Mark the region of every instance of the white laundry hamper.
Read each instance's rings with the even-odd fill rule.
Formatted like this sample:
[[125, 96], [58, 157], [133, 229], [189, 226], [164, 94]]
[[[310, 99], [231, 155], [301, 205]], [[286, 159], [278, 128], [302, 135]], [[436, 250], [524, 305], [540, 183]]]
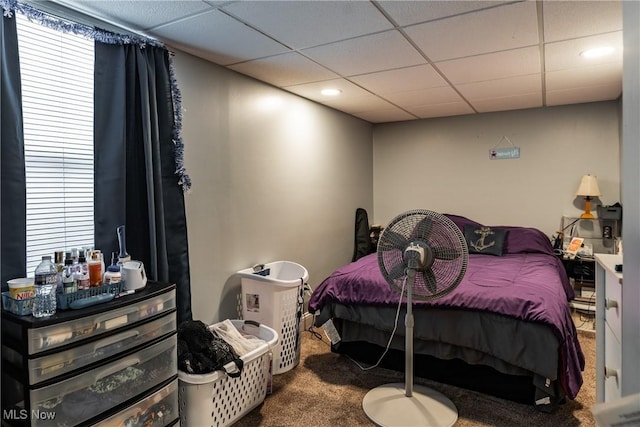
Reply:
[[285, 373], [298, 365], [300, 357], [300, 333], [299, 328], [304, 302], [304, 286], [307, 282], [309, 277], [307, 269], [298, 263], [287, 261], [277, 261], [238, 271], [241, 278], [242, 292], [242, 313], [243, 319], [256, 321], [271, 327], [279, 334], [279, 342], [273, 350], [273, 374]]
[[244, 364], [240, 377], [235, 378], [229, 377], [224, 371], [220, 370], [205, 374], [191, 374], [178, 370], [179, 388], [180, 425], [196, 427], [204, 426], [219, 427], [229, 426], [241, 418], [264, 401], [271, 381], [271, 361], [272, 351], [278, 340], [277, 332], [265, 325], [252, 324], [241, 320], [231, 320], [234, 326], [241, 332], [255, 336], [265, 341], [264, 344], [242, 356]]

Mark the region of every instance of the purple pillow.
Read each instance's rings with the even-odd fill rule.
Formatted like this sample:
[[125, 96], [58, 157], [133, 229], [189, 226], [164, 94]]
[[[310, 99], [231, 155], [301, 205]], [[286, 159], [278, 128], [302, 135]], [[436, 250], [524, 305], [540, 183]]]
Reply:
[[[500, 229], [508, 231], [505, 238], [503, 250], [503, 254], [528, 253], [543, 253], [554, 254], [552, 245], [548, 237], [541, 231], [534, 228], [514, 226], [492, 226], [491, 229], [496, 230]], [[458, 226], [464, 234], [465, 227], [482, 227], [483, 225], [467, 218], [458, 215], [444, 214]]]

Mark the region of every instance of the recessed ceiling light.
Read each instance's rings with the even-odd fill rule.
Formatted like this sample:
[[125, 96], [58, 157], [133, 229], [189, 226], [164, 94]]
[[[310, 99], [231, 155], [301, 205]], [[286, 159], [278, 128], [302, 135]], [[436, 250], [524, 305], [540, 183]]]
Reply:
[[326, 88], [328, 89], [323, 89], [321, 92], [322, 95], [327, 96], [336, 96], [340, 94], [341, 92], [341, 90], [333, 88]]
[[604, 56], [610, 54], [614, 51], [613, 47], [608, 46], [606, 47], [599, 47], [586, 50], [580, 53], [580, 55], [586, 58], [595, 58]]

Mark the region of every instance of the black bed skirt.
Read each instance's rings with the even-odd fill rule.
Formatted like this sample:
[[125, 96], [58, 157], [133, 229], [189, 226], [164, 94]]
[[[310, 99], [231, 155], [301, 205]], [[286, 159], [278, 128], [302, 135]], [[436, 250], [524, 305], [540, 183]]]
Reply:
[[[459, 359], [445, 360], [426, 355], [414, 354], [414, 376], [420, 377], [492, 395], [501, 398], [529, 405], [533, 404], [535, 400], [535, 389], [531, 376], [507, 375], [487, 366], [479, 365], [471, 365]], [[340, 342], [330, 348], [333, 352], [347, 355], [357, 360], [371, 365], [376, 363], [385, 349], [372, 343], [360, 341]], [[379, 366], [388, 369], [404, 372], [405, 358], [404, 350], [389, 349]]]

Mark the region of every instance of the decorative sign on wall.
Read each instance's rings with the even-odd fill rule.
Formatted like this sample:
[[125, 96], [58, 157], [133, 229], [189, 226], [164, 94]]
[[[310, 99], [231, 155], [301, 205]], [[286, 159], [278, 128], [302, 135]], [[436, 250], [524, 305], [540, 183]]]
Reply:
[[[507, 136], [503, 136], [499, 142], [493, 148], [489, 150], [490, 160], [503, 159], [515, 159], [520, 157], [520, 148], [515, 146], [509, 139]], [[507, 147], [499, 147], [504, 141], [508, 142], [509, 146]]]

